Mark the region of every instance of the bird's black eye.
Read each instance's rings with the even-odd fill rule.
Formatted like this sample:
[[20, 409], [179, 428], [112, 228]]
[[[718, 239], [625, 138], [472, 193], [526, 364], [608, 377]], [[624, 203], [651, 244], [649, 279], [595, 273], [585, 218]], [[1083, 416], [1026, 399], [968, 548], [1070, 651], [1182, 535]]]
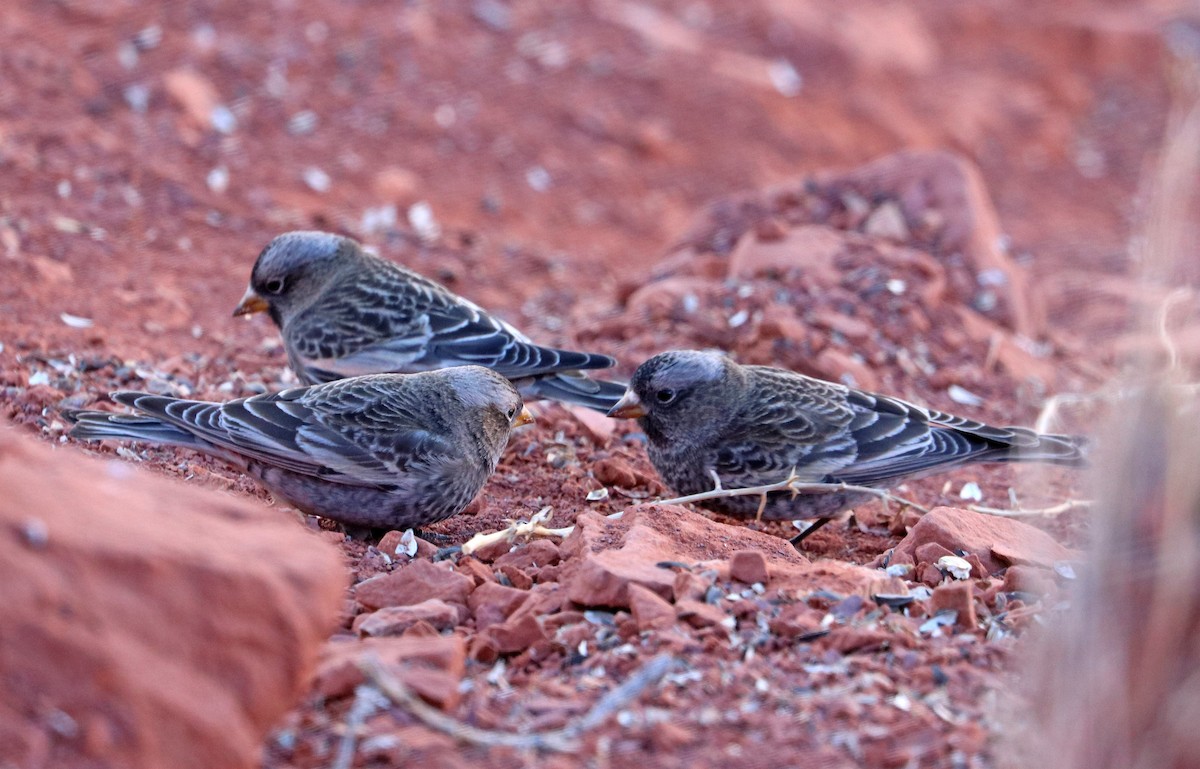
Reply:
[[509, 421], [511, 421], [515, 418], [516, 414], [516, 408], [514, 407], [506, 410], [506, 415]]
[[676, 397], [676, 391], [666, 388], [657, 391], [655, 394], [657, 401], [662, 404], [670, 404]]
[[267, 293], [277, 295], [283, 292], [285, 285], [284, 280], [280, 278], [273, 278], [264, 283], [264, 289]]

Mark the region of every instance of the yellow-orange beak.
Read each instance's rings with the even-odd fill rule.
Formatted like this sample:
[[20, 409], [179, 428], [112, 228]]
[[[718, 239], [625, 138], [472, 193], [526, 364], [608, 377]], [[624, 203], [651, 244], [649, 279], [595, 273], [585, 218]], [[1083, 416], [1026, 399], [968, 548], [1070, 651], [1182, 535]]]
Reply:
[[646, 415], [646, 410], [635, 392], [631, 389], [626, 391], [623, 397], [607, 412], [607, 416], [614, 418], [627, 418], [634, 419], [642, 417]]
[[248, 315], [266, 311], [268, 310], [269, 306], [266, 300], [256, 293], [252, 287], [248, 287], [240, 302], [233, 312], [233, 317]]
[[515, 416], [512, 423], [514, 428], [533, 423], [535, 419], [532, 413], [526, 407], [522, 407], [521, 411]]

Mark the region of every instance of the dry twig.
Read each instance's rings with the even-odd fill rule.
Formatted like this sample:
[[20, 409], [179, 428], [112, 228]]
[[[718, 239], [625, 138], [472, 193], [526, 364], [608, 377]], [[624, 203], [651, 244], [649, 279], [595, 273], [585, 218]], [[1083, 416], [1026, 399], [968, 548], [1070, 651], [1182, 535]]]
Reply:
[[480, 746], [502, 746], [525, 750], [529, 749], [568, 753], [578, 752], [581, 746], [580, 739], [585, 733], [600, 725], [614, 713], [638, 697], [644, 690], [658, 682], [674, 662], [669, 655], [658, 655], [623, 682], [602, 696], [579, 720], [561, 729], [529, 734], [519, 734], [478, 728], [462, 723], [425, 702], [388, 670], [375, 654], [367, 654], [359, 663], [364, 675], [389, 698], [428, 726], [449, 735], [457, 741]]
[[776, 483], [738, 489], [725, 489], [714, 472], [715, 488], [709, 491], [652, 502], [656, 505], [681, 504], [726, 497], [756, 495], [760, 496], [761, 500], [756, 518], [760, 519], [766, 504], [768, 493], [790, 491], [793, 498], [803, 493], [834, 493], [842, 491], [867, 494], [878, 498], [886, 505], [889, 500], [910, 507], [927, 514], [928, 509], [912, 501], [878, 488], [841, 483], [828, 483], [802, 482], [793, 467], [788, 477]]
[[991, 507], [979, 505], [969, 505], [968, 509], [975, 512], [1002, 517], [1013, 517], [1038, 516], [1053, 517], [1074, 509], [1091, 507], [1094, 503], [1090, 500], [1067, 500], [1059, 504], [1043, 508], [1029, 509], [1019, 507], [1008, 509]]

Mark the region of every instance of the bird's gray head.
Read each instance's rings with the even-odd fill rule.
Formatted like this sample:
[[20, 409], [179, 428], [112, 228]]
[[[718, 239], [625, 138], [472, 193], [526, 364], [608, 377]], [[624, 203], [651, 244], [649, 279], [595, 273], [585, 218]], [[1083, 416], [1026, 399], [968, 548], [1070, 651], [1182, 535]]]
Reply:
[[637, 418], [651, 441], [696, 442], [722, 425], [733, 411], [736, 392], [742, 381], [739, 366], [724, 354], [713, 351], [692, 351], [681, 350], [661, 353], [645, 361], [634, 373], [625, 396], [609, 412], [609, 416]]
[[447, 368], [433, 373], [444, 381], [468, 411], [467, 419], [481, 425], [484, 440], [497, 459], [507, 442], [513, 428], [533, 422], [533, 417], [524, 406], [522, 398], [511, 381], [492, 370], [472, 365]]
[[353, 262], [355, 257], [363, 253], [356, 241], [330, 233], [315, 231], [294, 231], [277, 236], [261, 252], [253, 268], [248, 289], [233, 315], [244, 315], [267, 310], [277, 325], [281, 326], [298, 311], [307, 306], [318, 295], [333, 276]]

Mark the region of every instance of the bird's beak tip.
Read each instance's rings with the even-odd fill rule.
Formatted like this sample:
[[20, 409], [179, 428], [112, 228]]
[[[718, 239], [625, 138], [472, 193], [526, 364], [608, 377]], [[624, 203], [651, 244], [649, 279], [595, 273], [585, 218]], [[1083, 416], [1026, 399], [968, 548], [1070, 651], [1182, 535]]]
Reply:
[[269, 306], [266, 300], [256, 293], [251, 286], [246, 292], [233, 312], [234, 317], [250, 315], [268, 310]]
[[519, 427], [525, 425], [530, 424], [535, 422], [535, 418], [526, 406], [522, 408], [518, 415], [513, 419], [513, 427]]
[[607, 412], [607, 416], [614, 418], [624, 418], [635, 419], [645, 416], [646, 412], [640, 400], [632, 390], [628, 390], [622, 398]]

